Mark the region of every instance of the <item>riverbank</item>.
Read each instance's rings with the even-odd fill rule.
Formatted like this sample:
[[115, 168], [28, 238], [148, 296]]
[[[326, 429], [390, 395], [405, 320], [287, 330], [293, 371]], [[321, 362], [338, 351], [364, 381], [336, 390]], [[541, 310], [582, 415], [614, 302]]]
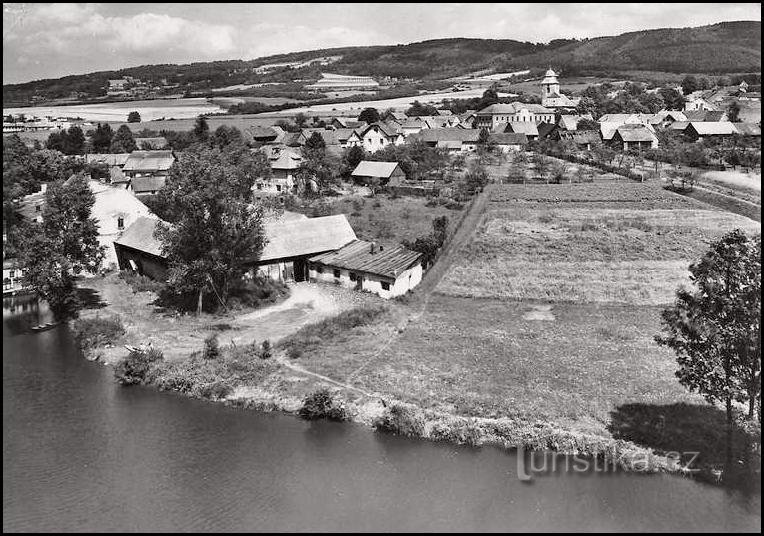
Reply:
[[[533, 408], [524, 414], [500, 412], [492, 417], [486, 409], [460, 407], [452, 402], [462, 388], [457, 382], [450, 389], [433, 393], [429, 400], [420, 398], [412, 387], [421, 378], [406, 372], [406, 362], [391, 361], [392, 345], [414, 327], [424, 304], [415, 297], [405, 302], [387, 302], [380, 308], [381, 300], [356, 293], [363, 301], [343, 304], [342, 312], [379, 308], [378, 312], [367, 319], [339, 330], [324, 325], [315, 336], [307, 319], [290, 324], [288, 320], [298, 302], [289, 302], [259, 312], [248, 319], [193, 318], [181, 319], [165, 316], [152, 309], [152, 293], [134, 293], [120, 280], [107, 277], [103, 280], [87, 281], [94, 291], [108, 296], [108, 305], [83, 311], [82, 318], [118, 316], [126, 326], [126, 334], [102, 348], [102, 362], [112, 365], [128, 354], [123, 344], [137, 345], [149, 343], [165, 353], [165, 359], [152, 367], [145, 382], [157, 388], [176, 391], [186, 396], [262, 411], [277, 411], [296, 415], [309, 395], [328, 386], [345, 409], [348, 420], [379, 429], [423, 439], [476, 446], [493, 445], [507, 449], [544, 450], [602, 458], [624, 470], [650, 473], [661, 472], [693, 476], [692, 471], [683, 465], [692, 460], [669, 455], [666, 449], [656, 450], [599, 430], [587, 431], [587, 427], [573, 421], [565, 423]], [[339, 358], [354, 363], [352, 373], [341, 375], [329, 369], [314, 366], [327, 352], [334, 353], [340, 348], [346, 353]], [[203, 359], [204, 337], [217, 332], [221, 343], [221, 357], [213, 362]], [[270, 339], [274, 351], [269, 359], [262, 359], [261, 341], [263, 330], [274, 325], [283, 331]], [[696, 476], [709, 481], [718, 481], [720, 472], [718, 464], [708, 464]], [[287, 355], [295, 340], [304, 345], [305, 353], [296, 358]], [[326, 312], [315, 317], [331, 323], [336, 317]], [[243, 337], [241, 327], [245, 321], [250, 324]], [[185, 332], [187, 339], [179, 341], [177, 332]], [[409, 395], [402, 398], [396, 384]], [[379, 381], [380, 374], [388, 377], [386, 382]], [[316, 306], [305, 306], [306, 310], [316, 310]], [[452, 361], [458, 372], [462, 366]]]

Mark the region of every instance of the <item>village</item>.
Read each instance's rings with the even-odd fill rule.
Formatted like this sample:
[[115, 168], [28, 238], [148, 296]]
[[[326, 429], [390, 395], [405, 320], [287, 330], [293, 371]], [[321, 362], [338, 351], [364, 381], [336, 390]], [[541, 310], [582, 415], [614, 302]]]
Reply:
[[[711, 241], [734, 229], [760, 233], [760, 86], [745, 82], [690, 91], [695, 83], [649, 90], [638, 83], [591, 88], [572, 98], [561, 91], [561, 77], [551, 66], [536, 83], [535, 99], [506, 99], [490, 88], [464, 105], [478, 105], [462, 112], [417, 102], [403, 110], [363, 107], [359, 115], [273, 115], [241, 129], [200, 116], [189, 131], [156, 130], [130, 118], [115, 130], [108, 124], [11, 117], [4, 121], [4, 158], [37, 161], [55, 181], [28, 181], [7, 206], [21, 222], [44, 225], [51, 189], [85, 188], [93, 194], [92, 214], [102, 258], [98, 269], [78, 275], [77, 286], [100, 298], [96, 306], [83, 308], [74, 324], [87, 358], [115, 366], [121, 383], [143, 383], [233, 405], [300, 413], [320, 398], [320, 412], [415, 436], [476, 445], [522, 437], [524, 442], [574, 444], [597, 456], [622, 439], [629, 441], [623, 465], [649, 451], [649, 470], [682, 471], [654, 451], [671, 445], [656, 444], [646, 430], [617, 429], [607, 424], [614, 414], [625, 423], [655, 419], [654, 408], [694, 402], [697, 397], [677, 387], [668, 353], [653, 342], [661, 307], [671, 303], [677, 287], [688, 283], [687, 268]], [[241, 259], [212, 240], [226, 231], [187, 230], [189, 223], [221, 209], [210, 196], [219, 183], [235, 187], [243, 179], [247, 211], [257, 214], [259, 247]], [[4, 296], [27, 292], [26, 239], [13, 238], [13, 227], [4, 229]], [[325, 76], [321, 84], [335, 88], [367, 87], [373, 79]], [[721, 434], [718, 421], [680, 415], [708, 437]], [[236, 281], [212, 276], [218, 255], [242, 274]], [[633, 101], [668, 103], [653, 113], [618, 111], [635, 105]], [[211, 259], [210, 272], [194, 273], [191, 250]], [[720, 462], [714, 449], [701, 461], [710, 480]], [[176, 303], [163, 300], [171, 286], [186, 289]], [[641, 374], [625, 368], [623, 355], [640, 363]], [[677, 433], [693, 442], [703, 435], [683, 429]], [[645, 402], [625, 409], [624, 400]], [[234, 218], [231, 229], [249, 224]], [[563, 365], [551, 356], [568, 355]], [[56, 321], [32, 329], [50, 329]]]

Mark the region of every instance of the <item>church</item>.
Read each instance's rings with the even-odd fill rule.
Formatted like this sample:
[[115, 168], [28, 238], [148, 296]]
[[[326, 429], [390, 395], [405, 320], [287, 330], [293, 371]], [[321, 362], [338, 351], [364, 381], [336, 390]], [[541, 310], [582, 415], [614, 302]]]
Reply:
[[541, 84], [542, 92], [542, 106], [557, 111], [575, 109], [578, 103], [578, 99], [574, 100], [569, 98], [560, 91], [560, 86], [557, 75], [550, 67], [546, 72]]

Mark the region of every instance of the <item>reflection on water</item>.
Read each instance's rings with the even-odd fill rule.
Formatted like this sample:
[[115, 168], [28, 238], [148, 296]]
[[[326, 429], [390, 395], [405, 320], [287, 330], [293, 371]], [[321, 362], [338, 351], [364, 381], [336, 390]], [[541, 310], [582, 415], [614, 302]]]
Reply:
[[23, 299], [8, 303], [3, 329], [3, 529], [9, 531], [292, 531], [296, 530], [341, 531], [417, 530], [422, 531], [546, 531], [761, 530], [760, 497], [741, 495], [679, 477], [634, 475], [618, 472], [577, 474], [563, 471], [540, 471], [528, 482], [519, 481], [518, 455], [493, 448], [476, 449], [373, 433], [365, 427], [345, 423], [305, 422], [289, 416], [235, 409], [141, 387], [124, 388], [114, 384], [111, 368], [84, 360], [65, 325], [37, 334], [23, 328], [46, 320], [46, 311]]

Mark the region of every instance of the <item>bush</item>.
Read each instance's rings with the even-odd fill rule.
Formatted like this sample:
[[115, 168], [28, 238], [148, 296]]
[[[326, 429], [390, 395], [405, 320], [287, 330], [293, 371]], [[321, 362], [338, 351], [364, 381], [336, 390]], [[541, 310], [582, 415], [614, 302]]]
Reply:
[[478, 425], [473, 421], [460, 418], [455, 418], [447, 422], [438, 422], [434, 424], [430, 432], [431, 439], [456, 443], [461, 444], [467, 444], [471, 446], [479, 446], [482, 441], [482, 432]]
[[344, 405], [344, 401], [336, 397], [326, 388], [322, 388], [306, 396], [298, 413], [302, 419], [313, 420], [325, 418], [330, 420], [341, 421], [348, 420], [349, 417]]
[[270, 341], [266, 339], [267, 340], [264, 340], [261, 346], [260, 358], [263, 359], [268, 359], [273, 356], [272, 355], [272, 347]]
[[376, 430], [388, 432], [411, 437], [422, 437], [424, 434], [425, 425], [423, 413], [418, 408], [397, 403], [394, 403], [386, 409], [382, 416], [375, 420], [373, 425]]
[[119, 277], [132, 287], [133, 293], [144, 292], [153, 292], [158, 294], [166, 285], [160, 281], [156, 281], [148, 277], [129, 270], [121, 270], [119, 273]]
[[212, 359], [216, 359], [220, 356], [220, 352], [218, 338], [217, 334], [212, 334], [205, 338], [204, 343], [203, 357], [208, 360]]
[[98, 317], [90, 319], [77, 319], [72, 324], [72, 329], [74, 336], [82, 350], [87, 353], [89, 351], [98, 347], [115, 342], [125, 333], [125, 329], [119, 317], [115, 316], [104, 318]]
[[145, 383], [148, 374], [153, 363], [163, 360], [163, 355], [161, 351], [152, 347], [144, 350], [135, 349], [130, 352], [128, 356], [122, 359], [117, 363], [114, 371], [115, 377], [120, 384], [125, 385], [129, 385]]
[[289, 290], [285, 284], [268, 277], [257, 276], [250, 279], [243, 279], [234, 283], [232, 287], [228, 301], [229, 308], [234, 309], [246, 307], [249, 308], [257, 308], [276, 303], [280, 299], [288, 294]]

